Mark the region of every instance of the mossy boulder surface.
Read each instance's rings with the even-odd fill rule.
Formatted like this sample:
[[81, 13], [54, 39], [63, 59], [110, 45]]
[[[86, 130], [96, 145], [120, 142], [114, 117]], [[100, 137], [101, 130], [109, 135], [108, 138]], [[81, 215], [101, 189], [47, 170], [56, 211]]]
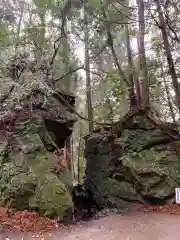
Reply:
[[[120, 138], [107, 138], [108, 133], [104, 134], [104, 132], [95, 133], [87, 139], [85, 154], [87, 162], [85, 180], [84, 184], [86, 189], [91, 193], [94, 199], [102, 208], [107, 207], [114, 207], [122, 210], [129, 205], [135, 203], [140, 203], [161, 204], [165, 203], [170, 199], [174, 197], [176, 187], [179, 187], [180, 181], [180, 157], [175, 149], [177, 143], [172, 141], [167, 134], [155, 127], [149, 122], [139, 117], [134, 125], [131, 125], [124, 129]], [[119, 152], [117, 150], [119, 146]]]
[[[57, 152], [65, 146], [65, 142], [71, 134], [73, 125], [76, 119], [74, 115], [68, 111], [62, 103], [58, 101], [58, 94], [63, 94], [60, 92], [46, 92], [33, 90], [31, 95], [32, 99], [36, 98], [35, 102], [30, 100], [28, 94], [28, 101], [25, 101], [26, 95], [20, 105], [16, 109], [16, 104], [11, 107], [11, 111], [4, 109], [2, 117], [0, 115], [0, 201], [1, 205], [5, 205], [20, 210], [35, 210], [48, 217], [56, 219], [61, 219], [72, 214], [73, 208], [73, 204], [71, 195], [72, 187], [72, 180], [71, 171], [65, 166], [61, 172], [57, 174], [54, 170], [58, 160]], [[66, 95], [63, 93], [66, 98], [74, 98], [70, 95]]]
[[65, 217], [69, 217], [69, 214], [72, 214], [73, 210], [73, 204], [71, 196], [68, 191], [65, 185], [54, 175], [50, 173], [51, 174], [47, 174], [40, 179], [37, 185], [35, 190], [35, 194], [30, 198], [29, 204], [30, 208], [35, 209], [47, 216], [51, 218], [63, 219]]

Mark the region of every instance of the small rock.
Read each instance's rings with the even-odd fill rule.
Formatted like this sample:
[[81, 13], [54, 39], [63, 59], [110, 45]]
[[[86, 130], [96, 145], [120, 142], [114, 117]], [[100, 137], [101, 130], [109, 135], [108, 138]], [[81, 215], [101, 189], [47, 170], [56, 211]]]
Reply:
[[117, 208], [113, 208], [112, 211], [114, 213], [120, 213], [120, 212]]

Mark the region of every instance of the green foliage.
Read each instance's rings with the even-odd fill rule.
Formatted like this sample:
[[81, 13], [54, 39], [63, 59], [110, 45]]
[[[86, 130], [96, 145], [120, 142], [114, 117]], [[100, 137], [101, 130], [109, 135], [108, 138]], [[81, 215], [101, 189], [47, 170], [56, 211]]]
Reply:
[[[91, 0], [89, 1], [88, 2], [88, 8], [92, 11], [100, 9], [103, 5], [102, 6], [102, 1], [100, 0]], [[105, 0], [104, 2], [106, 2]]]
[[36, 43], [39, 47], [43, 47], [43, 46], [45, 43], [45, 28], [40, 26], [32, 25], [29, 26], [25, 29], [25, 33], [27, 33], [27, 37]]
[[136, 37], [137, 35], [137, 30], [135, 29], [130, 29], [129, 31], [129, 35], [133, 37]]
[[105, 85], [104, 94], [104, 98], [103, 102], [96, 107], [96, 113], [99, 119], [104, 120], [102, 119], [109, 120], [113, 121], [111, 120], [118, 118], [124, 114], [125, 113], [128, 106], [128, 94], [126, 85], [122, 79], [120, 77], [117, 70], [115, 69], [108, 74]]
[[4, 47], [2, 48], [8, 47], [11, 43], [12, 45], [12, 33], [6, 26], [2, 25], [0, 25], [0, 48]]
[[38, 0], [33, 0], [34, 5], [35, 4], [37, 8], [45, 10], [46, 9], [51, 9], [55, 4], [55, 0], [42, 0], [44, 1]]
[[116, 102], [120, 97], [126, 97], [127, 95], [126, 96], [127, 92], [127, 89], [125, 84], [123, 80], [122, 81], [119, 75], [117, 70], [112, 70], [114, 71], [110, 72], [107, 78], [107, 87], [106, 89], [109, 96], [110, 94], [110, 97], [114, 98]]

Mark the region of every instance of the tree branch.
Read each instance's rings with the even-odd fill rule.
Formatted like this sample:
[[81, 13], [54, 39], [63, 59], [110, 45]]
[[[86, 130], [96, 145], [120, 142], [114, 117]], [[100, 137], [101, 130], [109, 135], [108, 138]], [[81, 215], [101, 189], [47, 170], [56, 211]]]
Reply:
[[[114, 58], [115, 63], [117, 66], [120, 76], [129, 88], [130, 85], [119, 63], [114, 47], [113, 42], [113, 38], [111, 33], [110, 24], [105, 25], [107, 26], [107, 44], [110, 48], [112, 53], [113, 58]], [[106, 20], [107, 17], [104, 9], [102, 10], [103, 12], [103, 16]]]
[[12, 85], [9, 91], [4, 95], [0, 98], [0, 103], [2, 104], [8, 99], [10, 95], [13, 91], [15, 87], [15, 85]]
[[[64, 79], [66, 77], [76, 72], [81, 69], [87, 71], [87, 69], [85, 69], [85, 67], [83, 65], [81, 66], [71, 70], [70, 71], [66, 73], [62, 76], [52, 81], [55, 82], [60, 81]], [[102, 76], [96, 72], [95, 72], [91, 70], [90, 69], [90, 73], [96, 75], [102, 79]]]
[[54, 80], [53, 82], [61, 81], [62, 80], [66, 77], [76, 72], [81, 69], [85, 69], [83, 68], [85, 67], [82, 66], [78, 67], [74, 69], [73, 69], [66, 73], [62, 76]]
[[[54, 53], [50, 62], [50, 71], [53, 65], [58, 51], [60, 45], [61, 44], [57, 42], [61, 41], [59, 40], [61, 39], [65, 36], [60, 36], [54, 43]], [[58, 43], [58, 45], [58, 46], [55, 45]]]

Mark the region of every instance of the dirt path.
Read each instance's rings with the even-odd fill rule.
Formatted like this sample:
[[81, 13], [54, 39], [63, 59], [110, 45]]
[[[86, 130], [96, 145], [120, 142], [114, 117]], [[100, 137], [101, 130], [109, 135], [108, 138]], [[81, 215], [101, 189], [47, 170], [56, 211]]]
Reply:
[[[76, 225], [70, 228], [66, 228], [59, 232], [51, 234], [46, 234], [44, 237], [45, 240], [180, 240], [180, 216], [166, 215], [158, 213], [141, 213], [133, 213], [126, 215], [122, 216], [114, 215], [98, 220], [94, 220], [90, 222]], [[19, 240], [29, 240], [36, 239], [31, 234], [9, 233], [0, 233], [0, 240], [10, 239]], [[44, 238], [38, 238], [42, 240]]]

